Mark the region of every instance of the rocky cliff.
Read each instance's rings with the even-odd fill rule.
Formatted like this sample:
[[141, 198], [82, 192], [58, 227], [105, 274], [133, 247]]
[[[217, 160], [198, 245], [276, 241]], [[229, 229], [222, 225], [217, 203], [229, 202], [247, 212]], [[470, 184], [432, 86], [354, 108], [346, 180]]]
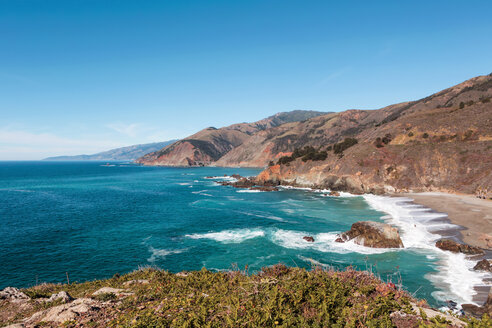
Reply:
[[157, 151], [148, 154], [136, 160], [136, 162], [145, 165], [176, 166], [197, 166], [212, 165], [223, 156], [240, 145], [253, 136], [256, 132], [267, 130], [286, 123], [306, 120], [326, 113], [321, 112], [296, 110], [297, 111], [283, 112], [259, 121], [252, 123], [244, 123], [236, 124], [218, 129], [213, 127], [206, 128], [193, 135], [172, 144]]
[[[354, 110], [317, 117], [289, 127], [285, 125], [259, 133], [222, 158], [218, 163], [227, 166], [236, 162], [242, 165], [265, 165], [267, 158], [271, 160], [270, 166], [258, 176], [258, 181], [305, 186], [314, 186], [360, 193], [367, 192], [378, 193], [400, 191], [431, 191], [436, 190], [472, 193], [479, 188], [492, 188], [492, 75], [474, 78], [420, 100], [398, 104], [372, 111]], [[316, 161], [305, 157], [289, 156], [275, 160], [281, 154], [289, 154], [306, 146], [312, 146], [310, 156], [319, 155]]]

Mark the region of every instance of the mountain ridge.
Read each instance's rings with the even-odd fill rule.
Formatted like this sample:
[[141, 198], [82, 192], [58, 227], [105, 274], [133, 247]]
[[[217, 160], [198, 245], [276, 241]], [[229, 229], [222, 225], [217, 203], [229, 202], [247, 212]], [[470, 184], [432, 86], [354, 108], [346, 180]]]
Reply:
[[239, 123], [217, 129], [213, 127], [206, 128], [186, 138], [180, 140], [160, 150], [147, 154], [136, 160], [136, 163], [146, 165], [169, 166], [200, 166], [211, 165], [233, 149], [239, 146], [253, 135], [259, 131], [267, 130], [273, 127], [288, 123], [304, 120], [324, 114], [324, 112], [295, 110], [296, 111], [278, 113], [262, 120], [250, 123]]
[[133, 161], [143, 155], [147, 153], [166, 146], [171, 143], [175, 142], [177, 140], [168, 140], [170, 141], [159, 142], [144, 144], [139, 144], [128, 146], [116, 148], [101, 152], [90, 155], [85, 155], [59, 156], [49, 157], [42, 160], [49, 161]]

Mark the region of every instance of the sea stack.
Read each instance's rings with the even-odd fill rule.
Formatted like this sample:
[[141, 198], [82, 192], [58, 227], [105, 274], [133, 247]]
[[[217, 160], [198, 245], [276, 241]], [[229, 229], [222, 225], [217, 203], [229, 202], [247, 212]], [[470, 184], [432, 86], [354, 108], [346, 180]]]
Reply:
[[339, 235], [336, 241], [339, 242], [346, 242], [351, 240], [356, 244], [368, 247], [379, 248], [403, 248], [404, 246], [399, 234], [398, 229], [383, 223], [371, 221], [361, 221], [353, 224], [350, 230]]

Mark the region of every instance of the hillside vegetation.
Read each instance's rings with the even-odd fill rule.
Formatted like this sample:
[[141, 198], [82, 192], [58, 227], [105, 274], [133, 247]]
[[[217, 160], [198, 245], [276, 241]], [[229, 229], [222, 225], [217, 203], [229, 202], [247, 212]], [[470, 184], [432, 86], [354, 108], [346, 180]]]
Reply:
[[[154, 269], [144, 269], [123, 276], [115, 275], [112, 279], [66, 285], [46, 284], [23, 290], [30, 298], [26, 306], [16, 308], [10, 303], [0, 300], [0, 323], [20, 322], [29, 327], [118, 327], [418, 327], [463, 327], [467, 323], [452, 316], [436, 312], [426, 307], [424, 302], [416, 300], [393, 284], [381, 281], [369, 273], [351, 270], [343, 271], [327, 271], [316, 268], [310, 271], [277, 265], [253, 275], [238, 270], [214, 273], [206, 270], [174, 274]], [[60, 300], [49, 303], [48, 297], [63, 290], [76, 299], [64, 302]], [[492, 322], [485, 316], [482, 320], [468, 319], [469, 327], [489, 327]]]

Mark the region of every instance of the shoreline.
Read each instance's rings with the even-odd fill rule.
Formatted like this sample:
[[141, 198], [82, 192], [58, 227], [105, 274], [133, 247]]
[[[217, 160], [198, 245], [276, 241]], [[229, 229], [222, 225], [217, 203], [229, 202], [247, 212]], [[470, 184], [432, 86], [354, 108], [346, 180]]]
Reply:
[[424, 206], [438, 212], [447, 214], [447, 219], [452, 223], [463, 228], [457, 231], [458, 239], [471, 246], [482, 248], [488, 253], [492, 252], [492, 201], [479, 199], [471, 195], [459, 194], [453, 194], [438, 192], [424, 192], [422, 193], [415, 193], [393, 194], [392, 196], [400, 197], [402, 196], [411, 198], [415, 204]]
[[[413, 204], [426, 209], [424, 212], [436, 216], [432, 219], [435, 223], [439, 222], [444, 225], [442, 229], [434, 229], [428, 230], [429, 233], [435, 234], [441, 238], [449, 238], [454, 239], [458, 242], [478, 247], [484, 250], [484, 255], [466, 257], [466, 262], [476, 262], [483, 258], [492, 259], [492, 245], [487, 244], [488, 240], [492, 241], [492, 237], [488, 238], [492, 225], [492, 202], [487, 200], [478, 199], [471, 195], [459, 195], [443, 193], [429, 192], [423, 192], [421, 193], [393, 193], [378, 196], [400, 199], [404, 203], [396, 204], [403, 209], [408, 206], [402, 204]], [[475, 291], [468, 302], [481, 305], [486, 302], [492, 282], [492, 276], [490, 277], [482, 277], [482, 283], [477, 282], [471, 287]], [[324, 191], [317, 188], [307, 187], [281, 186], [287, 189], [298, 189], [308, 191]], [[376, 208], [379, 210], [387, 213], [394, 219], [400, 220], [398, 213], [393, 213], [390, 208], [386, 208]], [[435, 241], [427, 245], [434, 248]], [[474, 219], [469, 220], [471, 212]], [[368, 201], [369, 200], [366, 196], [362, 195]], [[471, 267], [467, 268], [473, 272]], [[448, 256], [452, 256], [451, 252]]]

